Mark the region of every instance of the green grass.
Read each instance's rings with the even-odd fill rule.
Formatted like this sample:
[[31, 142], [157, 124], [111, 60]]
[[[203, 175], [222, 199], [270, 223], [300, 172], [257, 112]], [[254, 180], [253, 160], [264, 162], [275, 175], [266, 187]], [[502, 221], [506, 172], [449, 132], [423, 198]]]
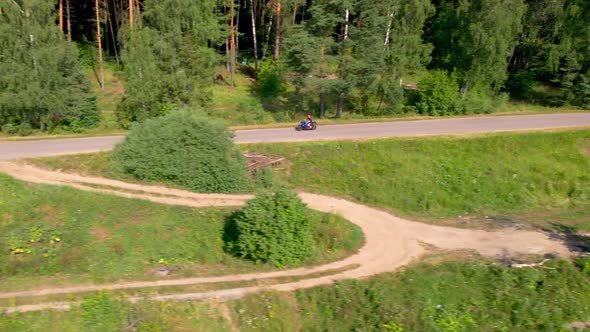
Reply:
[[278, 178], [292, 186], [311, 191], [341, 196], [392, 210], [400, 214], [426, 220], [443, 219], [453, 219], [461, 223], [503, 217], [518, 218], [529, 214], [572, 215], [577, 217], [557, 220], [589, 230], [590, 206], [590, 159], [580, 151], [589, 144], [590, 130], [548, 133], [504, 134], [456, 138], [394, 139], [348, 142], [327, 142], [284, 144], [250, 145], [245, 148], [263, 153], [285, 156], [289, 161], [290, 167], [279, 174]]
[[[448, 261], [416, 264], [401, 272], [384, 274], [367, 280], [341, 281], [332, 286], [319, 287], [288, 293], [269, 292], [252, 295], [223, 304], [214, 302], [142, 302], [134, 304], [125, 303], [108, 294], [92, 295], [85, 300], [83, 306], [67, 312], [48, 311], [0, 316], [0, 330], [13, 331], [122, 331], [125, 326], [132, 325], [141, 331], [229, 331], [231, 327], [244, 331], [484, 331], [564, 331], [567, 324], [590, 320], [590, 261], [581, 261], [576, 265], [562, 261], [549, 261], [541, 268], [516, 269], [476, 259], [466, 262]], [[59, 329], [51, 323], [59, 321]]]
[[346, 331], [361, 330], [388, 331], [445, 331], [561, 331], [565, 324], [580, 320], [584, 321], [590, 319], [590, 275], [584, 273], [567, 262], [551, 262], [546, 269], [513, 269], [494, 264], [455, 262], [446, 262], [438, 265], [420, 264], [400, 274], [386, 274], [367, 281], [344, 281], [333, 287], [318, 288], [297, 292], [298, 305], [301, 311], [302, 330]]
[[47, 311], [8, 315], [0, 315], [0, 330], [15, 332], [21, 331], [74, 332], [84, 331], [89, 332], [145, 331], [229, 331], [229, 325], [223, 318], [223, 314], [220, 309], [212, 304], [192, 302], [143, 302], [130, 306], [107, 294], [103, 294], [89, 297], [84, 308], [77, 308], [67, 312]]
[[[287, 157], [289, 166], [275, 175], [278, 181], [300, 189], [344, 197], [391, 210], [398, 214], [430, 222], [445, 223], [467, 227], [496, 226], [518, 223], [525, 223], [547, 228], [558, 222], [586, 231], [590, 231], [590, 160], [586, 154], [590, 149], [590, 130], [546, 133], [500, 134], [454, 138], [389, 139], [381, 140], [247, 145], [245, 149]], [[126, 175], [111, 172], [109, 153], [100, 153], [33, 159], [29, 161], [39, 166], [127, 180]]]
[[[4, 291], [46, 286], [88, 282], [110, 282], [121, 279], [157, 279], [152, 271], [164, 265], [171, 266], [174, 270], [173, 277], [182, 277], [273, 270], [269, 264], [254, 264], [248, 261], [232, 257], [224, 252], [223, 233], [225, 219], [233, 212], [229, 209], [197, 209], [162, 205], [140, 200], [128, 199], [107, 195], [83, 192], [66, 187], [26, 184], [0, 174], [0, 281], [0, 290]], [[316, 213], [317, 223], [315, 238], [321, 251], [303, 264], [317, 264], [342, 258], [357, 250], [363, 243], [362, 233], [358, 227], [336, 216]]]

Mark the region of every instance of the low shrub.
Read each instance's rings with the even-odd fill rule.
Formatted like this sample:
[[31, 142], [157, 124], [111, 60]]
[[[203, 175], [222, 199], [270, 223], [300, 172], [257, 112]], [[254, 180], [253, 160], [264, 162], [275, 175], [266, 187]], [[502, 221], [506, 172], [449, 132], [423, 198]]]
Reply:
[[267, 191], [260, 194], [248, 203], [246, 207], [233, 215], [226, 230], [227, 247], [229, 251], [238, 256], [258, 262], [269, 262], [278, 267], [283, 267], [296, 264], [311, 256], [314, 252], [314, 230], [315, 220], [309, 213], [305, 205], [295, 193], [280, 188], [275, 192]]
[[532, 71], [521, 71], [510, 75], [509, 79], [505, 82], [506, 89], [512, 97], [522, 100], [528, 100], [536, 84], [536, 80], [535, 75]]
[[590, 108], [590, 74], [586, 75], [578, 75], [577, 79], [574, 81], [574, 85], [572, 89], [572, 98], [573, 96], [572, 104], [586, 109]]
[[247, 125], [272, 123], [273, 119], [270, 113], [266, 112], [258, 100], [251, 98], [239, 102], [237, 107], [238, 114], [232, 123]]
[[436, 70], [428, 73], [419, 83], [419, 87], [417, 109], [420, 114], [427, 114], [432, 116], [453, 114], [457, 112], [455, 108], [455, 102], [458, 98], [459, 86], [456, 78], [441, 70]]
[[253, 87], [254, 91], [262, 98], [273, 98], [278, 96], [285, 92], [286, 88], [283, 80], [280, 73], [281, 71], [278, 65], [271, 59], [267, 59], [261, 63], [259, 71], [257, 76], [257, 80]]
[[33, 131], [31, 126], [29, 123], [23, 122], [17, 127], [17, 131], [18, 135], [23, 136], [27, 136], [31, 135]]
[[165, 116], [147, 120], [143, 123], [132, 126], [125, 141], [117, 146], [113, 153], [113, 164], [116, 169], [140, 179], [166, 182], [175, 184], [187, 189], [199, 192], [243, 192], [251, 188], [252, 182], [248, 175], [243, 158], [234, 145], [231, 132], [227, 130], [223, 122], [210, 118], [203, 114], [186, 111], [175, 111]]
[[3, 125], [2, 124], [1, 131], [4, 133], [9, 135], [13, 135], [17, 134], [18, 130], [17, 126], [11, 123], [7, 123]]

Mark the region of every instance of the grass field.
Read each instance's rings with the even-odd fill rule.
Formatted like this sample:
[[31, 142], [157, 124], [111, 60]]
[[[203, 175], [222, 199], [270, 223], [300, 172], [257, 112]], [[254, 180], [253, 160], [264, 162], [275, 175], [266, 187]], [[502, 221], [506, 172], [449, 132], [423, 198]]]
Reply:
[[449, 138], [392, 139], [355, 142], [328, 142], [285, 144], [269, 144], [244, 147], [259, 152], [285, 156], [291, 165], [277, 175], [279, 179], [297, 188], [347, 197], [366, 203], [390, 209], [399, 214], [426, 220], [452, 220], [456, 224], [522, 222], [546, 226], [553, 222], [563, 223], [590, 231], [590, 160], [587, 154], [590, 144], [590, 130], [564, 132], [486, 135], [473, 137]]
[[[0, 174], [0, 249], [0, 290], [4, 291], [54, 285], [89, 282], [99, 283], [125, 279], [156, 280], [155, 270], [164, 266], [172, 267], [172, 277], [182, 277], [273, 270], [272, 266], [265, 264], [255, 264], [236, 258], [224, 252], [223, 232], [225, 220], [232, 213], [231, 209], [197, 209], [162, 205], [140, 200], [127, 199], [114, 196], [82, 192], [66, 187], [26, 184]], [[318, 222], [315, 236], [319, 251], [305, 265], [317, 264], [342, 258], [356, 251], [363, 243], [362, 233], [358, 227], [336, 216], [315, 213]]]
[[[562, 224], [586, 231], [590, 230], [590, 130], [547, 133], [501, 134], [455, 138], [388, 139], [382, 140], [249, 145], [243, 148], [259, 152], [284, 156], [288, 159], [288, 167], [276, 173], [275, 180], [300, 189], [345, 197], [391, 210], [398, 214], [430, 222], [445, 223], [467, 227], [502, 226], [523, 223], [549, 228], [554, 224]], [[32, 163], [48, 168], [116, 178], [127, 179], [123, 174], [114, 173], [110, 167], [109, 153], [100, 153], [35, 159]]]
[[[579, 261], [577, 265], [561, 261], [552, 261], [545, 264], [545, 268], [514, 269], [474, 258], [463, 262], [443, 260], [416, 264], [399, 273], [381, 275], [368, 280], [339, 282], [333, 286], [320, 287], [289, 293], [261, 293], [225, 303], [210, 302], [142, 302], [131, 305], [105, 293], [93, 295], [85, 300], [81, 307], [68, 312], [49, 311], [10, 315], [0, 315], [0, 331], [121, 331], [130, 326], [140, 331], [283, 331], [521, 331], [565, 331], [568, 324], [590, 320], [590, 262]], [[59, 328], [52, 322], [59, 322]]]

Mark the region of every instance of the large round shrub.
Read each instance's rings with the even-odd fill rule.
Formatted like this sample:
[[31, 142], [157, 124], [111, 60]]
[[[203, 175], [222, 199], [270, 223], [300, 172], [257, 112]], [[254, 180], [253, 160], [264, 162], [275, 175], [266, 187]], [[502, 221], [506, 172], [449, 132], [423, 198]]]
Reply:
[[306, 206], [296, 194], [287, 190], [281, 189], [274, 193], [270, 192], [265, 192], [258, 195], [248, 203], [246, 207], [234, 215], [231, 221], [232, 240], [228, 245], [231, 251], [239, 256], [259, 262], [269, 262], [279, 267], [297, 264], [312, 255], [314, 251], [314, 241], [313, 237], [315, 224], [314, 219], [309, 213]]
[[113, 165], [117, 168], [140, 179], [169, 182], [197, 192], [239, 192], [249, 190], [251, 185], [244, 160], [233, 144], [231, 132], [227, 131], [223, 123], [212, 119], [203, 114], [184, 111], [176, 111], [163, 117], [147, 120], [143, 123], [132, 126], [124, 142], [118, 145], [113, 152]]

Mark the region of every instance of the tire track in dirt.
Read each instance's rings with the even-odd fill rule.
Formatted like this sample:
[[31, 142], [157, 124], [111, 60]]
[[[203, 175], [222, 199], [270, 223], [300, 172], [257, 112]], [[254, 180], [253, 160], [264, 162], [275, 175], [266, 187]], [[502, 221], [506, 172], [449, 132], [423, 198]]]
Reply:
[[[366, 241], [364, 246], [355, 254], [339, 261], [312, 267], [261, 273], [249, 273], [223, 276], [124, 282], [110, 284], [52, 288], [0, 293], [0, 298], [30, 297], [47, 295], [79, 293], [92, 291], [203, 284], [207, 283], [255, 280], [280, 277], [300, 277], [316, 273], [339, 269], [357, 264], [357, 268], [346, 270], [330, 275], [277, 284], [192, 293], [152, 296], [152, 300], [175, 300], [232, 299], [264, 290], [292, 291], [298, 289], [330, 284], [337, 280], [366, 278], [381, 273], [394, 271], [418, 258], [427, 251], [420, 243], [426, 243], [446, 250], [465, 249], [474, 250], [487, 257], [508, 255], [553, 253], [565, 257], [569, 256], [569, 251], [561, 241], [550, 238], [542, 232], [507, 229], [499, 231], [470, 230], [436, 226], [405, 220], [394, 216], [387, 212], [343, 199], [316, 194], [300, 192], [300, 197], [311, 209], [338, 214], [362, 228]], [[69, 186], [79, 189], [132, 198], [144, 199], [164, 204], [179, 205], [192, 207], [241, 206], [251, 199], [253, 195], [199, 194], [171, 188], [127, 183], [115, 180], [50, 171], [11, 162], [0, 162], [0, 171], [20, 180], [29, 182]], [[6, 312], [22, 312], [49, 309], [66, 310], [76, 303], [54, 302], [5, 308]], [[130, 301], [138, 301], [144, 298], [130, 297]]]

